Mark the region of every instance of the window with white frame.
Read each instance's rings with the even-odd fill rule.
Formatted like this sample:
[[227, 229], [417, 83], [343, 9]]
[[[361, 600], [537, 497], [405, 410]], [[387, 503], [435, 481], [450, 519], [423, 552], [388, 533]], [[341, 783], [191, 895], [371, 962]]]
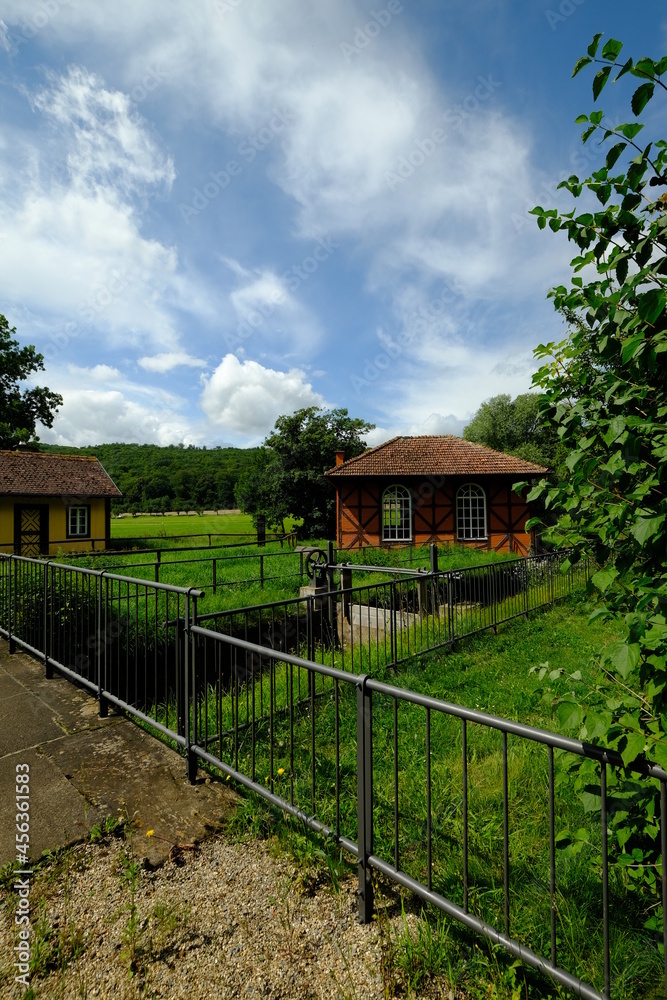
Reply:
[[79, 537], [88, 536], [90, 532], [89, 519], [89, 514], [90, 508], [87, 506], [70, 506], [68, 509], [68, 537]]
[[484, 490], [477, 484], [469, 483], [460, 487], [457, 493], [457, 538], [462, 541], [487, 538], [486, 521], [486, 500]]
[[411, 540], [411, 501], [410, 492], [405, 486], [396, 485], [388, 487], [384, 492], [382, 499], [382, 537], [384, 541], [398, 540]]

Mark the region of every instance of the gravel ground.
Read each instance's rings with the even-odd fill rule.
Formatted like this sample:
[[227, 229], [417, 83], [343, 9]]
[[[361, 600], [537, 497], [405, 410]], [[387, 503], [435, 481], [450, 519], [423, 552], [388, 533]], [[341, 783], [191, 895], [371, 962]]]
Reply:
[[[240, 843], [218, 836], [192, 851], [188, 850], [153, 871], [136, 867], [135, 920], [133, 927], [131, 879], [127, 867], [128, 844], [121, 838], [77, 846], [38, 870], [31, 889], [32, 960], [41, 954], [40, 969], [31, 982], [35, 997], [46, 998], [220, 998], [384, 998], [403, 995], [398, 980], [387, 972], [382, 956], [394, 917], [362, 928], [357, 921], [356, 880], [348, 877], [335, 892], [289, 858], [273, 856], [268, 843], [251, 840]], [[8, 1000], [25, 996], [22, 987], [13, 981], [13, 948], [16, 942], [12, 910], [16, 897], [12, 889], [3, 891], [0, 924], [0, 994]], [[432, 980], [418, 996], [455, 998], [443, 981]]]

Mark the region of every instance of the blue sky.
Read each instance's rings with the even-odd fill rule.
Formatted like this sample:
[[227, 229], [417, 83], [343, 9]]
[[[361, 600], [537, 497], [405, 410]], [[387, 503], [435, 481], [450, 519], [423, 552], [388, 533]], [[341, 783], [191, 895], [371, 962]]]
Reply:
[[[0, 0], [0, 188], [0, 310], [47, 359], [41, 382], [62, 393], [65, 405], [43, 440], [80, 445], [114, 441], [251, 445], [261, 442], [279, 415], [310, 404], [341, 406], [378, 426], [367, 438], [373, 445], [395, 434], [458, 433], [483, 401], [496, 393], [529, 390], [535, 345], [561, 336], [564, 329], [545, 293], [567, 277], [571, 250], [563, 236], [540, 231], [527, 211], [534, 204], [571, 207], [556, 183], [574, 171], [585, 177], [603, 158], [599, 149], [582, 150], [574, 117], [592, 109], [591, 72], [570, 79], [572, 66], [598, 30], [625, 41], [624, 55], [659, 57], [667, 51], [667, 12], [657, 0], [636, 7], [618, 0], [381, 0], [375, 6], [348, 0], [147, 0], [104, 4], [90, 0]], [[628, 118], [629, 90], [605, 90], [600, 106]]]

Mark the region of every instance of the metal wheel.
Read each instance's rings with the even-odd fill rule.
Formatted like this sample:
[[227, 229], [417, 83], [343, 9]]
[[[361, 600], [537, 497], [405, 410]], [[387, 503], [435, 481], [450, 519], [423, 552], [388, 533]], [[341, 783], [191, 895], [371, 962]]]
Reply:
[[317, 574], [319, 576], [325, 569], [328, 564], [327, 554], [322, 549], [316, 549], [308, 554], [305, 565], [307, 575], [313, 580]]

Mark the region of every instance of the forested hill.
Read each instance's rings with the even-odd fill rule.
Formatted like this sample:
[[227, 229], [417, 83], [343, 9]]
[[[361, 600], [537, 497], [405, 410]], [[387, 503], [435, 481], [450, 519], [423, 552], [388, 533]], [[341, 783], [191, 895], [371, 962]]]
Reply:
[[54, 453], [78, 455], [93, 455], [98, 459], [124, 495], [123, 500], [111, 502], [113, 511], [152, 511], [192, 509], [225, 509], [235, 507], [234, 488], [239, 475], [255, 462], [258, 448], [243, 449], [228, 447], [205, 448], [114, 443], [80, 448], [42, 444], [39, 450]]

